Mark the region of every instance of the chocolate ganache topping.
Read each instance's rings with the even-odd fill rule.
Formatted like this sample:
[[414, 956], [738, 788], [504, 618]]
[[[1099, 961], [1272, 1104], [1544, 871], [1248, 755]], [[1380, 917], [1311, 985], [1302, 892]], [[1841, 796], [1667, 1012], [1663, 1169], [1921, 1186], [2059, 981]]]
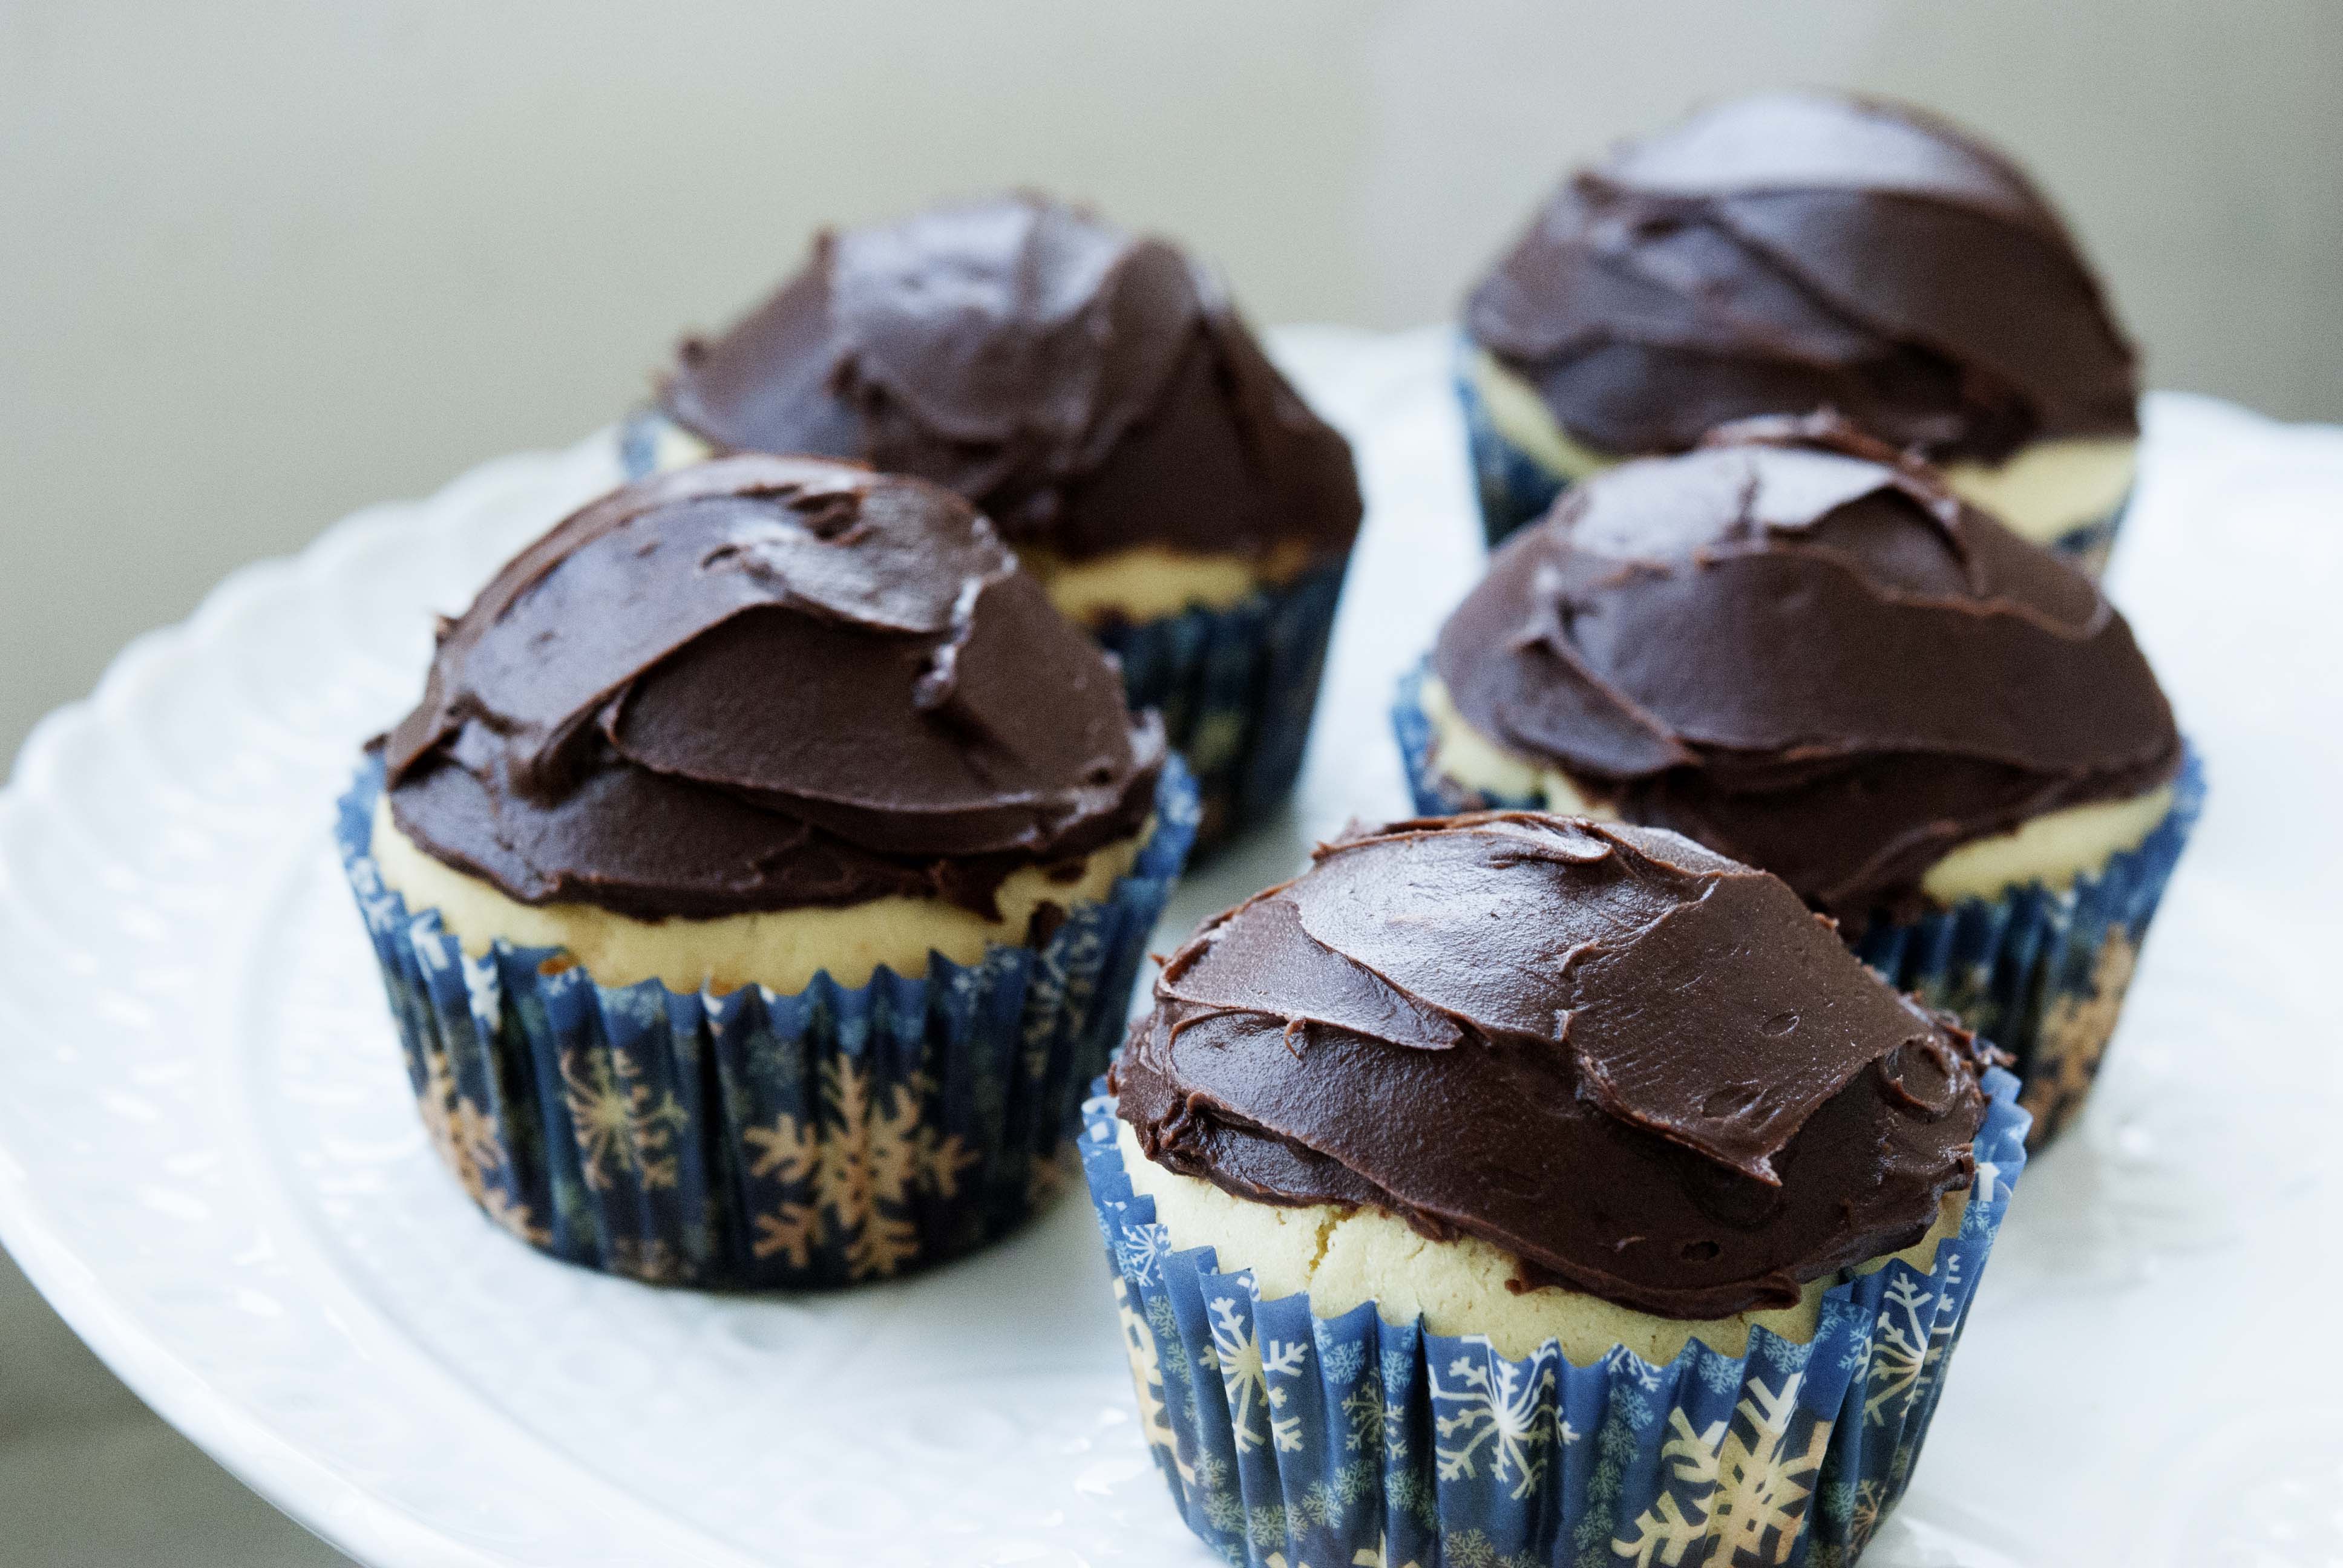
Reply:
[[1025, 865], [1071, 870], [1089, 852], [1138, 831], [1150, 813], [1164, 742], [1155, 716], [1130, 717], [1112, 666], [1059, 614], [972, 508], [940, 487], [840, 462], [746, 455], [655, 477], [590, 503], [513, 558], [441, 638], [422, 702], [387, 738], [392, 819], [418, 846], [524, 902], [581, 901], [649, 919], [856, 903], [888, 895], [940, 898], [994, 919], [1001, 879]]
[[2137, 433], [2137, 367], [2094, 276], [2055, 212], [2016, 166], [1943, 121], [1906, 106], [1820, 94], [1785, 92], [1715, 106], [1572, 177], [1469, 299], [1471, 336], [1535, 385], [1563, 427], [1599, 449], [1626, 455], [1683, 450], [1717, 422], [1832, 407], [1878, 436], [1935, 457], [1999, 461], [2036, 438]]
[[1826, 416], [1751, 420], [1719, 430], [1694, 453], [1624, 464], [1566, 492], [1546, 518], [1509, 543], [1441, 630], [1433, 662], [1457, 710], [1478, 732], [1513, 752], [1560, 769], [1630, 820], [1668, 827], [1781, 877], [1814, 905], [1846, 921], [1916, 910], [1922, 875], [1949, 850], [2056, 809], [2145, 793], [2177, 773], [2182, 751], [2170, 709], [2123, 619], [2087, 578], [1953, 497], [1932, 471]]
[[1340, 557], [1353, 541], [1363, 508], [1348, 444], [1305, 407], [1236, 316], [1216, 281], [1168, 243], [1132, 236], [1071, 206], [1023, 195], [930, 209], [894, 225], [820, 236], [809, 265], [753, 313], [715, 341], [688, 340], [661, 398], [669, 416], [721, 450], [806, 452], [854, 457], [944, 484], [977, 503], [1011, 541], [1082, 559], [1148, 544], [1203, 555]]
[[1151, 1159], [1251, 1201], [1375, 1206], [1439, 1241], [1474, 1234], [1519, 1259], [1529, 1284], [1563, 1283], [1664, 1317], [1708, 1318], [1795, 1302], [1802, 1282], [1918, 1241], [1948, 1191], [1968, 1184], [1985, 1101], [1976, 1078], [1982, 1050], [1964, 1030], [1885, 987], [1783, 883], [1665, 831], [1531, 812], [1493, 812], [1357, 829], [1318, 849], [1307, 873], [1215, 919], [1168, 960], [1113, 1074], [1120, 1111]]

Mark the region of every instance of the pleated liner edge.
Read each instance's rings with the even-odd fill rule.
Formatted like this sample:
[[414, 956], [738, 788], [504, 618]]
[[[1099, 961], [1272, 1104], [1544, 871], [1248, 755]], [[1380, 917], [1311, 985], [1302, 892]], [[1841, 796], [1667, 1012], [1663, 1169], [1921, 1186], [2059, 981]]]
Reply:
[[1106, 900], [1077, 904], [1042, 948], [994, 945], [972, 966], [932, 955], [923, 975], [879, 970], [863, 987], [842, 987], [823, 973], [795, 995], [750, 986], [723, 995], [676, 992], [657, 980], [602, 987], [561, 950], [498, 944], [479, 957], [465, 953], [432, 910], [415, 911], [383, 884], [369, 846], [383, 765], [371, 756], [339, 804], [336, 835], [397, 1026], [411, 1086], [437, 1152], [478, 1207], [514, 1236], [569, 1262], [661, 1283], [726, 1289], [820, 1289], [890, 1276], [962, 1254], [1013, 1229], [1051, 1187], [1086, 1085], [1111, 1056], [1143, 950], [1189, 850], [1196, 819], [1194, 784], [1174, 758], [1158, 787], [1155, 831]]

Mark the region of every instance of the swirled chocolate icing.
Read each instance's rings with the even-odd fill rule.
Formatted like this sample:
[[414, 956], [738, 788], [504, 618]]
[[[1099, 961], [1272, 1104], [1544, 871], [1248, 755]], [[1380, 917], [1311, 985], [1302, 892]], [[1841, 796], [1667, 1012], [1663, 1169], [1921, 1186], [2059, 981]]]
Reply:
[[1572, 176], [1468, 301], [1471, 336], [1535, 385], [1562, 427], [1590, 446], [1624, 456], [1683, 450], [1715, 424], [1754, 415], [1834, 408], [1889, 442], [1931, 456], [1998, 461], [2036, 438], [2137, 433], [2137, 367], [2092, 273], [2054, 210], [2010, 162], [1937, 118], [1901, 106], [1808, 92], [1748, 97], [1718, 106]]
[[1664, 1317], [1707, 1318], [1795, 1302], [1803, 1282], [1914, 1242], [1934, 1221], [1943, 1193], [1968, 1183], [1984, 1110], [1977, 1047], [1965, 1030], [1885, 987], [1782, 882], [1665, 831], [1506, 811], [1356, 829], [1319, 849], [1308, 872], [1213, 920], [1167, 961], [1114, 1072], [1120, 1111], [1151, 1160], [1251, 1201], [1375, 1206], [1439, 1240], [1477, 1235], [1520, 1260], [1528, 1283], [1564, 1283]]
[[1952, 496], [1934, 472], [1826, 417], [1758, 419], [1723, 428], [1692, 454], [1628, 463], [1568, 490], [1545, 519], [1508, 543], [1439, 634], [1433, 666], [1465, 721], [1506, 749], [1564, 771], [1629, 820], [1668, 827], [1781, 877], [1816, 907], [1854, 923], [1878, 910], [1912, 911], [1926, 869], [1954, 848], [2061, 807], [2134, 796], [2173, 777], [2182, 755], [2172, 713], [2125, 621], [2087, 578]]
[[1164, 750], [1155, 718], [1131, 719], [1111, 664], [1059, 614], [972, 508], [941, 487], [836, 461], [746, 456], [675, 471], [614, 492], [571, 516], [507, 564], [463, 616], [444, 628], [422, 702], [387, 738], [387, 762], [393, 821], [427, 852], [528, 903], [580, 900], [645, 919], [855, 903], [887, 895], [941, 898], [992, 918], [999, 882], [1020, 867], [1067, 868], [1144, 823]]
[[1212, 278], [1166, 242], [1132, 236], [1071, 206], [1025, 195], [929, 209], [898, 224], [820, 236], [807, 266], [720, 338], [686, 341], [660, 398], [668, 415], [721, 450], [808, 452], [856, 457], [943, 484], [973, 500], [1012, 542], [1082, 559], [1148, 543], [1195, 554], [1262, 557], [1287, 545], [1309, 559], [1339, 558], [1353, 539], [1363, 509], [1347, 442], [1312, 413], [1264, 356]]

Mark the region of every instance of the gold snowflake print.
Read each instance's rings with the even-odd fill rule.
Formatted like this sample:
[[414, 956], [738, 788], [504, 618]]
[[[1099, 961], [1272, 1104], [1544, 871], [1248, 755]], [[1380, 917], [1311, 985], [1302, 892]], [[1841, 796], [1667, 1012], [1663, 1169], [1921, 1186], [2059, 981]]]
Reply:
[[793, 1267], [807, 1267], [816, 1247], [833, 1240], [842, 1242], [850, 1277], [860, 1281], [893, 1274], [918, 1254], [920, 1241], [909, 1209], [920, 1195], [953, 1196], [961, 1176], [979, 1158], [955, 1135], [943, 1135], [922, 1121], [919, 1081], [891, 1085], [883, 1095], [874, 1095], [867, 1071], [851, 1059], [840, 1058], [822, 1067], [820, 1107], [811, 1122], [781, 1112], [768, 1125], [748, 1128], [743, 1136], [752, 1154], [749, 1175], [790, 1189], [786, 1196], [752, 1216], [751, 1251], [759, 1259], [785, 1256]]
[[427, 1132], [437, 1153], [469, 1198], [495, 1222], [515, 1236], [539, 1246], [549, 1244], [550, 1231], [536, 1224], [528, 1208], [509, 1195], [509, 1173], [498, 1117], [459, 1091], [442, 1050], [424, 1050], [425, 1082], [417, 1101]]
[[681, 1284], [689, 1282], [690, 1271], [682, 1256], [666, 1241], [660, 1238], [611, 1237], [607, 1243], [609, 1266], [618, 1273], [653, 1284]]
[[2075, 1117], [2095, 1080], [2113, 1031], [2136, 967], [2137, 946], [2123, 930], [2112, 930], [2093, 962], [2089, 995], [2060, 995], [2045, 1012], [2019, 1104], [2035, 1116], [2029, 1143], [2037, 1147]]
[[1113, 1282], [1117, 1312], [1140, 1411], [1141, 1436], [1150, 1446], [1162, 1450], [1179, 1470], [1183, 1479], [1192, 1483], [1194, 1472], [1178, 1459], [1176, 1438], [1169, 1419], [1167, 1391], [1154, 1334], [1148, 1322], [1131, 1307], [1124, 1281], [1118, 1273]]
[[583, 1179], [589, 1191], [607, 1191], [621, 1174], [630, 1175], [639, 1186], [649, 1191], [674, 1187], [679, 1172], [675, 1140], [690, 1119], [669, 1091], [654, 1095], [649, 1085], [631, 1081], [640, 1071], [627, 1050], [568, 1050], [560, 1057], [564, 1096], [572, 1121]]
[[1027, 1201], [1031, 1211], [1038, 1212], [1049, 1204], [1067, 1186], [1069, 1174], [1063, 1158], [1034, 1160], [1027, 1175]]

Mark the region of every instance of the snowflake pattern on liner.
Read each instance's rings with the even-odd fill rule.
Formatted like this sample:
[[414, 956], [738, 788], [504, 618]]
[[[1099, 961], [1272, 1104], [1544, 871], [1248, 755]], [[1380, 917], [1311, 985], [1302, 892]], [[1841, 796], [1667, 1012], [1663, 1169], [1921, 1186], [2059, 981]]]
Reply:
[[1926, 1272], [1899, 1261], [1831, 1285], [1814, 1340], [1800, 1343], [1755, 1329], [1745, 1355], [1726, 1356], [1695, 1341], [1667, 1365], [1652, 1365], [1621, 1346], [1578, 1367], [1553, 1343], [1510, 1359], [1480, 1336], [1443, 1336], [1381, 1321], [1372, 1302], [1329, 1320], [1312, 1316], [1306, 1294], [1262, 1300], [1247, 1271], [1222, 1272], [1212, 1249], [1172, 1250], [1149, 1199], [1132, 1192], [1115, 1140], [1112, 1104], [1098, 1084], [1080, 1147], [1110, 1266], [1144, 1435], [1181, 1516], [1226, 1562], [1260, 1568], [1349, 1563], [1353, 1568], [1758, 1568], [1782, 1564], [1839, 1568], [1854, 1562], [1903, 1491], [1937, 1402], [1973, 1290], [2026, 1160], [2026, 1117], [2010, 1074], [1988, 1074], [1993, 1102], [1976, 1146], [1980, 1170], [1957, 1233], [1942, 1241]]
[[1092, 628], [1096, 639], [1119, 660], [1130, 705], [1161, 711], [1169, 740], [1194, 770], [1202, 802], [1197, 847], [1207, 850], [1282, 804], [1297, 779], [1314, 712], [1346, 561], [1318, 568], [1282, 586], [1259, 589], [1223, 609], [1192, 607], [1178, 615]]
[[625, 988], [600, 987], [563, 951], [497, 945], [488, 954], [464, 954], [433, 911], [414, 912], [383, 881], [368, 849], [383, 765], [370, 756], [337, 812], [337, 841], [383, 978], [421, 1116], [434, 1149], [470, 1200], [507, 1232], [567, 1261], [659, 1283], [745, 1289], [823, 1288], [881, 1278], [960, 1254], [1011, 1230], [1049, 1192], [1081, 1096], [1117, 1043], [1145, 943], [1188, 851], [1197, 816], [1193, 786], [1175, 759], [1158, 790], [1155, 832], [1106, 900], [1077, 905], [1042, 949], [995, 946], [970, 966], [931, 956], [928, 970], [906, 978], [882, 969], [863, 988], [840, 988], [825, 974], [792, 996], [753, 986], [724, 994], [675, 992], [654, 980]]
[[[1874, 925], [1855, 946], [1855, 953], [1895, 986], [1952, 1013], [2014, 1057], [2024, 1105], [2035, 1116], [2032, 1147], [2038, 1151], [2079, 1113], [2109, 1043], [2142, 940], [2204, 805], [2206, 783], [2201, 758], [2187, 749], [2167, 815], [2137, 848], [2115, 855], [2101, 871], [2058, 890], [2036, 883], [1991, 900], [1973, 899], [1908, 922]], [[1457, 785], [1437, 769], [1432, 727], [1420, 702], [1428, 660], [1402, 677], [1391, 714], [1417, 811], [1427, 815], [1537, 803], [1494, 797]]]
[[919, 1255], [919, 1235], [911, 1217], [921, 1199], [950, 1200], [977, 1156], [956, 1134], [942, 1133], [921, 1120], [927, 1085], [920, 1076], [894, 1084], [883, 1098], [871, 1094], [868, 1071], [850, 1058], [838, 1058], [822, 1067], [822, 1093], [817, 1115], [805, 1121], [784, 1111], [769, 1125], [747, 1128], [743, 1138], [754, 1153], [748, 1175], [789, 1191], [754, 1211], [751, 1254], [762, 1259], [783, 1253], [792, 1268], [805, 1268], [823, 1243], [841, 1241], [850, 1278], [878, 1278], [896, 1272]]

